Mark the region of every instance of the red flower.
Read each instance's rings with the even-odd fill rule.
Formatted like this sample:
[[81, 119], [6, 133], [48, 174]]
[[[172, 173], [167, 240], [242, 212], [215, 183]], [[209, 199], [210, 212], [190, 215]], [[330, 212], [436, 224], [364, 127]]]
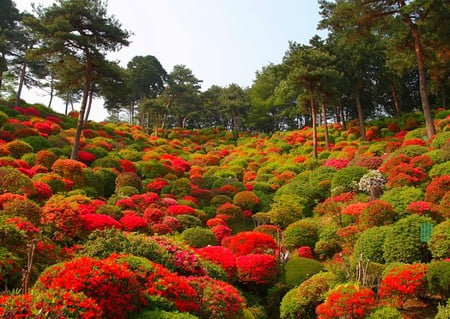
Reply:
[[240, 282], [246, 283], [267, 284], [275, 281], [278, 275], [279, 271], [278, 266], [278, 262], [276, 257], [272, 255], [262, 254], [250, 254], [245, 256], [240, 256], [236, 258], [237, 276]]

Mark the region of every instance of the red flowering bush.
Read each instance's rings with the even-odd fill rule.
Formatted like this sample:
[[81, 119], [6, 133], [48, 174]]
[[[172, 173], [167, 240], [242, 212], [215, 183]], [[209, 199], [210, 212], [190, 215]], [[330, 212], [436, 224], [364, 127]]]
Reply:
[[432, 180], [432, 182], [426, 187], [425, 194], [425, 201], [431, 202], [437, 204], [439, 204], [439, 202], [450, 189], [450, 175], [443, 175]]
[[232, 232], [232, 229], [227, 225], [217, 225], [213, 227], [212, 226], [211, 230], [214, 234], [218, 243], [222, 242], [223, 239], [228, 236], [231, 236]]
[[227, 225], [225, 221], [222, 219], [215, 217], [210, 219], [206, 222], [206, 226], [211, 228], [218, 225]]
[[129, 231], [148, 230], [148, 225], [144, 218], [141, 217], [132, 212], [124, 212], [124, 216], [120, 218], [119, 222], [125, 230]]
[[358, 219], [361, 214], [362, 211], [366, 208], [368, 204], [363, 202], [359, 202], [351, 204], [350, 204], [343, 208], [341, 212], [342, 215], [347, 215], [351, 216], [356, 220]]
[[237, 205], [238, 206], [242, 209], [244, 210], [248, 210], [252, 211], [259, 203], [259, 199], [257, 195], [254, 192], [250, 191], [243, 191], [235, 194], [233, 198], [233, 204]]
[[410, 203], [407, 208], [407, 212], [411, 214], [415, 214], [427, 216], [434, 218], [438, 218], [439, 216], [439, 206], [433, 203], [424, 201], [416, 201], [411, 203]]
[[418, 167], [414, 167], [408, 163], [399, 163], [397, 166], [393, 167], [387, 171], [387, 186], [392, 187], [399, 187], [404, 186], [415, 185], [423, 181], [427, 178], [427, 174], [423, 170], [422, 168]]
[[158, 222], [151, 225], [150, 228], [153, 233], [158, 235], [162, 235], [169, 234], [173, 232], [173, 229], [169, 226], [165, 224], [161, 223]]
[[249, 254], [244, 256], [240, 256], [236, 258], [237, 277], [240, 282], [245, 283], [263, 284], [267, 284], [275, 282], [277, 278], [279, 273], [278, 262], [276, 257], [272, 255], [262, 254]]
[[57, 159], [53, 164], [51, 168], [54, 172], [58, 174], [62, 177], [68, 179], [72, 181], [76, 187], [82, 186], [83, 180], [83, 169], [87, 167], [84, 163], [75, 160], [69, 159]]
[[393, 303], [394, 306], [401, 307], [408, 298], [417, 297], [425, 291], [426, 287], [426, 274], [427, 266], [424, 264], [411, 264], [413, 265], [406, 264], [391, 269], [384, 277], [381, 282], [379, 290], [379, 296], [384, 299]]
[[327, 198], [324, 202], [317, 204], [314, 209], [314, 212], [320, 216], [336, 216], [340, 215], [342, 208], [349, 204], [354, 198], [356, 194], [352, 192], [346, 192], [335, 196]]
[[44, 291], [48, 289], [62, 289], [75, 292], [82, 292], [88, 297], [93, 299], [100, 307], [103, 310], [105, 318], [127, 318], [127, 314], [134, 311], [139, 311], [146, 303], [143, 291], [135, 273], [131, 272], [127, 264], [122, 263], [118, 263], [110, 259], [102, 260], [86, 257], [82, 257], [64, 263], [55, 265], [48, 268], [40, 276], [35, 286], [36, 291]]
[[86, 151], [82, 151], [82, 150], [78, 152], [77, 156], [79, 160], [80, 161], [88, 165], [95, 161], [96, 157], [95, 155]]
[[227, 274], [229, 281], [233, 279], [236, 273], [236, 258], [232, 252], [232, 251], [225, 247], [221, 246], [208, 246], [196, 250], [197, 253], [203, 258], [217, 264], [221, 266]]
[[311, 248], [312, 247], [306, 246], [302, 246], [297, 249], [297, 252], [299, 256], [300, 257], [313, 259], [314, 257], [313, 252]]
[[359, 226], [363, 229], [367, 229], [375, 226], [379, 226], [391, 224], [396, 220], [397, 214], [392, 205], [387, 202], [379, 200], [373, 200], [368, 203], [363, 209], [359, 217]]
[[89, 232], [91, 232], [97, 229], [101, 230], [107, 228], [116, 228], [121, 229], [121, 227], [120, 223], [110, 216], [102, 214], [85, 214], [80, 216], [81, 220], [83, 224], [83, 229]]
[[151, 191], [152, 192], [156, 192], [156, 193], [160, 192], [163, 187], [169, 185], [169, 182], [165, 179], [160, 177], [154, 179], [145, 186], [147, 190]]
[[346, 159], [342, 159], [330, 158], [332, 159], [328, 159], [323, 165], [323, 166], [327, 166], [336, 168], [337, 170], [342, 169], [346, 167], [350, 161], [351, 160]]
[[42, 202], [50, 198], [53, 194], [51, 187], [47, 184], [41, 181], [37, 181], [33, 180], [32, 182], [35, 189], [35, 192], [31, 193], [29, 197], [29, 198], [34, 200], [38, 202]]
[[173, 205], [168, 207], [165, 214], [173, 216], [184, 215], [191, 215], [196, 216], [196, 212], [195, 209], [187, 205], [179, 204], [181, 205], [176, 204], [178, 205]]
[[217, 208], [216, 214], [219, 215], [226, 215], [230, 217], [231, 218], [237, 218], [241, 216], [241, 213], [242, 211], [240, 207], [234, 204], [230, 203], [224, 203]]
[[259, 232], [249, 231], [244, 231], [246, 232], [241, 232], [233, 236], [228, 242], [227, 247], [237, 256], [252, 254], [274, 253], [277, 249], [277, 245], [274, 239], [270, 236]]
[[149, 224], [159, 223], [162, 222], [164, 215], [163, 211], [159, 208], [153, 207], [151, 206], [144, 210], [143, 216], [144, 220]]
[[216, 280], [206, 276], [201, 277], [188, 277], [187, 279], [189, 283], [196, 291], [199, 297], [200, 308], [199, 313], [200, 318], [219, 319], [239, 319], [243, 318], [242, 312], [245, 306], [244, 300], [239, 294], [238, 290], [229, 284]]
[[362, 318], [370, 312], [376, 303], [375, 294], [370, 288], [362, 288], [355, 284], [350, 283], [348, 284], [342, 284], [337, 286], [331, 290], [324, 303], [321, 304], [316, 307], [316, 314], [318, 315], [318, 319], [326, 319], [347, 318], [349, 319]]

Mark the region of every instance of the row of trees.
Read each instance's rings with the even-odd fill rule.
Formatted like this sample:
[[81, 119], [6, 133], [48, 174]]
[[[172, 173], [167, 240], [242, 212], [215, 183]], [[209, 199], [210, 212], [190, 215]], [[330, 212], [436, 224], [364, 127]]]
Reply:
[[[318, 28], [328, 30], [327, 38], [313, 37], [307, 45], [291, 42], [281, 64], [268, 64], [257, 72], [251, 88], [243, 88], [235, 83], [225, 87], [213, 86], [201, 92], [201, 80], [197, 79], [191, 70], [182, 65], [176, 65], [169, 74], [154, 55], [135, 56], [124, 69], [116, 62], [106, 60], [106, 54], [128, 44], [129, 31], [123, 30], [119, 22], [108, 16], [106, 2], [99, 0], [59, 0], [49, 8], [37, 7], [34, 15], [20, 13], [11, 0], [5, 0], [0, 3], [0, 81], [12, 75], [17, 79], [14, 93], [19, 103], [22, 85], [46, 87], [51, 100], [56, 94], [68, 102], [79, 101], [81, 105], [76, 141], [89, 114], [93, 97], [103, 97], [111, 120], [121, 120], [125, 110], [129, 122], [135, 122], [150, 130], [172, 127], [200, 128], [222, 126], [233, 131], [248, 130], [269, 132], [297, 128], [307, 124], [315, 128], [319, 121], [326, 124], [328, 119], [345, 124], [347, 120], [358, 119], [362, 138], [365, 139], [364, 120], [381, 114], [398, 115], [403, 111], [423, 109], [429, 138], [435, 133], [430, 113], [432, 106], [446, 106], [449, 87], [450, 63], [450, 3], [445, 0], [386, 1], [382, 0], [319, 0], [321, 20]], [[317, 145], [316, 132], [313, 137]]]

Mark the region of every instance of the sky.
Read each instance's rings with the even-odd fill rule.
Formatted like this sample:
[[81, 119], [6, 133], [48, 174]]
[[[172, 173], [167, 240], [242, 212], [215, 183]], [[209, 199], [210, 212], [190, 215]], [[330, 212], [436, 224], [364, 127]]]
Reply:
[[[317, 0], [143, 0], [108, 0], [108, 15], [113, 16], [121, 23], [122, 27], [132, 33], [129, 46], [107, 55], [107, 59], [118, 61], [124, 68], [134, 56], [154, 55], [169, 74], [175, 65], [184, 65], [191, 70], [196, 77], [202, 81], [202, 92], [213, 85], [226, 86], [234, 82], [243, 87], [250, 87], [255, 79], [255, 73], [270, 63], [280, 63], [288, 47], [288, 41], [294, 41], [306, 45], [315, 34], [324, 34], [316, 29], [320, 18]], [[52, 5], [53, 0], [13, 0], [20, 11], [32, 12], [31, 3], [41, 4], [45, 7]], [[48, 104], [49, 97], [42, 91], [27, 91], [22, 96], [27, 102]], [[101, 99], [96, 99], [94, 103], [90, 118], [96, 121], [102, 121], [108, 116]], [[52, 103], [52, 108], [59, 112], [64, 112], [64, 102], [58, 99]]]

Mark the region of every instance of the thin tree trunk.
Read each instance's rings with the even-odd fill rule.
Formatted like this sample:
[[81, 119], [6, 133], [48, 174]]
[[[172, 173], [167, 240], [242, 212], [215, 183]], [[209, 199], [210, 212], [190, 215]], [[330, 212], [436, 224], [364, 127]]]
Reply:
[[[48, 108], [52, 109], [51, 108], [51, 107], [54, 95], [54, 81], [53, 76], [51, 76], [50, 85], [50, 97], [48, 105]], [[67, 106], [68, 102], [66, 100], [66, 116], [67, 114]]]
[[391, 83], [392, 97], [393, 95], [394, 105], [397, 117], [398, 116], [400, 116], [400, 106], [397, 93], [396, 87], [394, 82], [392, 81]]
[[446, 94], [444, 84], [445, 83], [441, 83], [440, 87], [441, 89], [441, 96], [442, 102], [442, 106], [445, 110], [447, 108], [446, 105]]
[[360, 89], [360, 85], [359, 81], [356, 85], [355, 90], [355, 99], [357, 110], [359, 120], [360, 132], [361, 138], [364, 142], [366, 139], [365, 132], [364, 119], [362, 106], [361, 102]]
[[339, 106], [339, 108], [340, 112], [342, 121], [343, 129], [345, 130], [347, 129], [346, 125], [346, 121], [344, 111], [344, 109], [341, 103]]
[[428, 138], [430, 138], [437, 133], [436, 132], [431, 113], [431, 109], [428, 97], [428, 94], [426, 84], [426, 72], [424, 58], [423, 49], [420, 34], [417, 26], [411, 19], [408, 14], [402, 14], [403, 20], [408, 24], [413, 37], [417, 63], [418, 64], [419, 82], [419, 88], [422, 106], [425, 120], [426, 124], [426, 129]]
[[317, 119], [317, 115], [314, 98], [311, 96], [310, 102], [311, 112], [312, 121], [313, 135], [313, 157], [316, 161], [318, 159], [317, 130], [317, 125], [316, 121]]
[[329, 134], [327, 122], [326, 113], [325, 103], [323, 101], [321, 104], [321, 108], [323, 120], [324, 128], [325, 142], [325, 146], [328, 150], [330, 146], [329, 138]]
[[68, 113], [69, 100], [70, 99], [69, 97], [69, 93], [67, 93], [66, 95], [65, 112], [66, 117]]
[[92, 66], [93, 62], [90, 54], [86, 54], [85, 77], [84, 81], [84, 85], [83, 96], [79, 114], [74, 141], [70, 158], [75, 160], [79, 157], [77, 157], [81, 135], [84, 125], [84, 118], [85, 112], [87, 105], [89, 93], [91, 85], [92, 77]]
[[88, 104], [84, 121], [87, 122], [88, 120], [91, 109], [93, 98], [94, 88], [93, 90], [93, 85], [92, 85], [89, 92], [89, 99]]
[[20, 99], [23, 86], [25, 81], [25, 77], [27, 65], [27, 61], [24, 61], [22, 67], [20, 75], [19, 83], [17, 92], [16, 97], [16, 105], [20, 105]]

